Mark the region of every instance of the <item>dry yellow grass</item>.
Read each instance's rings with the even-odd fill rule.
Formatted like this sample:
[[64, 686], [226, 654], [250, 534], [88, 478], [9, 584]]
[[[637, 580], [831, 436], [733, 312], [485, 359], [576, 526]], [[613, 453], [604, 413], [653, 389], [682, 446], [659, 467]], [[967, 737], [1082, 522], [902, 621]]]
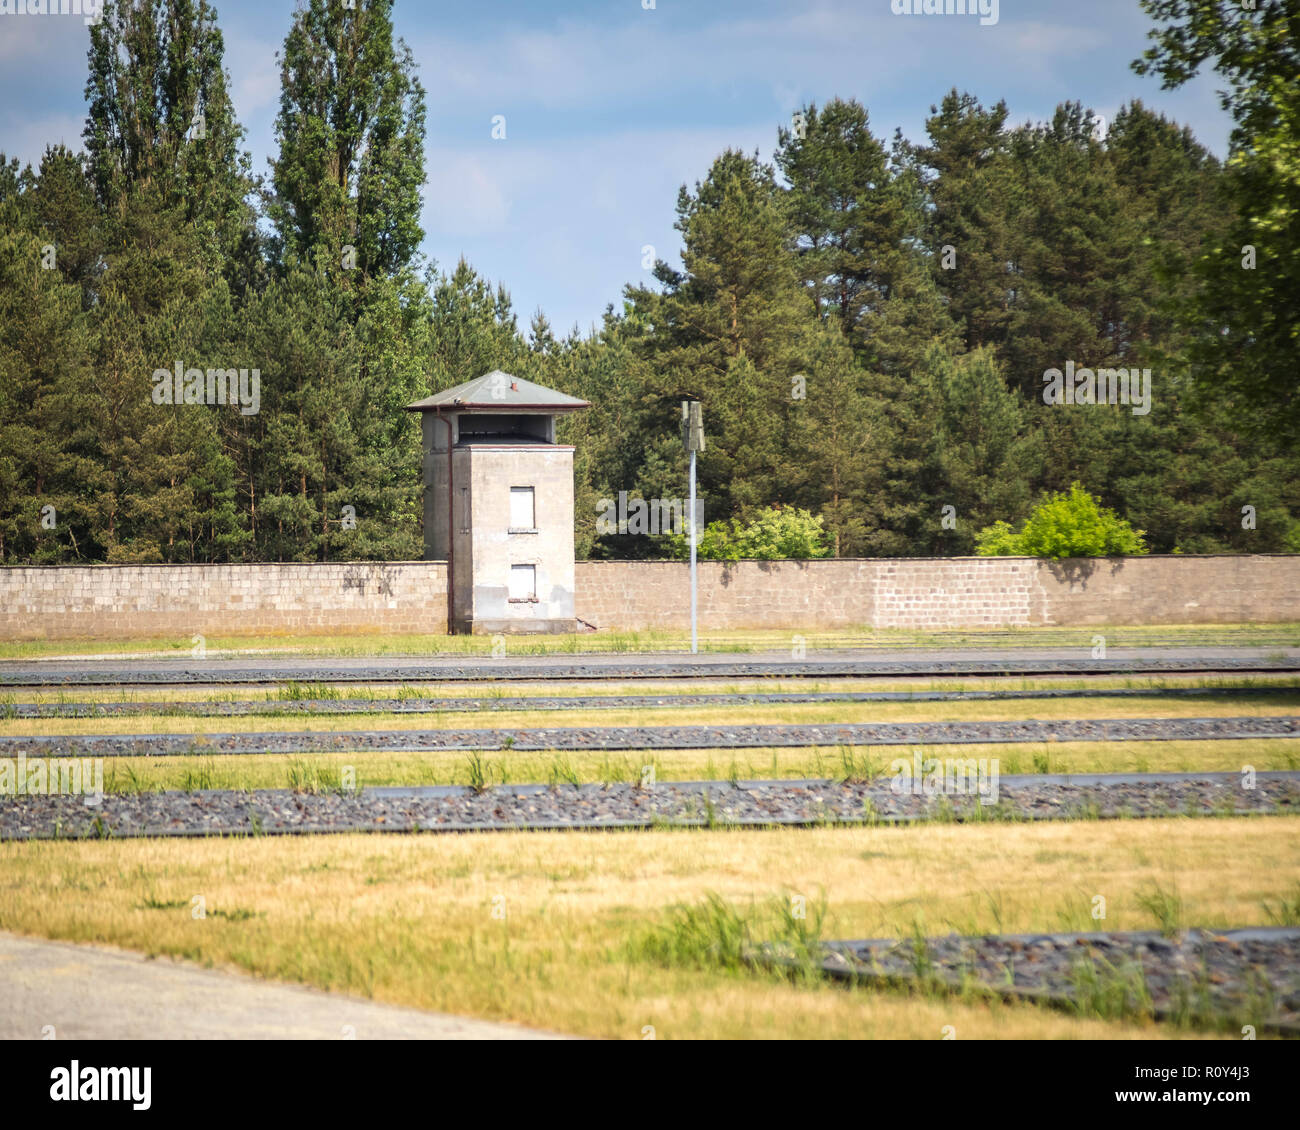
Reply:
[[[1179, 1034], [1151, 1025], [1080, 1020], [1030, 1007], [908, 997], [900, 993], [789, 984], [769, 975], [659, 968], [628, 951], [627, 942], [660, 921], [669, 907], [715, 892], [736, 903], [794, 893], [828, 900], [827, 937], [903, 936], [917, 926], [933, 933], [1091, 928], [1092, 896], [1107, 897], [1107, 929], [1151, 928], [1139, 898], [1156, 887], [1181, 895], [1187, 923], [1225, 926], [1266, 922], [1263, 902], [1300, 884], [1300, 820], [1268, 818], [1039, 825], [739, 832], [576, 833], [0, 844], [0, 927], [50, 937], [111, 943], [156, 954], [172, 954], [404, 1004], [603, 1037], [639, 1039], [648, 1024], [658, 1037], [871, 1037], [936, 1039], [949, 1023], [961, 1038], [1142, 1037]], [[206, 899], [207, 918], [190, 916], [194, 896]]]

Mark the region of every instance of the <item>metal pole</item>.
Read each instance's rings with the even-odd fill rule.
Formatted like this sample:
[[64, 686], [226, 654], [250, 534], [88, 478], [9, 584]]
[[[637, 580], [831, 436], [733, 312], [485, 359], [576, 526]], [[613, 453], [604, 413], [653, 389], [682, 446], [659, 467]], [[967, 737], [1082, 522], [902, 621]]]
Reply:
[[691, 605], [691, 654], [698, 654], [697, 614], [697, 549], [696, 540], [697, 536], [696, 525], [696, 452], [692, 449], [690, 453], [690, 473], [689, 482], [690, 504], [690, 583]]
[[440, 408], [436, 409], [437, 417], [446, 425], [447, 445], [447, 507], [448, 511], [447, 526], [447, 635], [455, 634], [454, 573], [454, 516], [452, 423], [449, 418], [442, 416]]

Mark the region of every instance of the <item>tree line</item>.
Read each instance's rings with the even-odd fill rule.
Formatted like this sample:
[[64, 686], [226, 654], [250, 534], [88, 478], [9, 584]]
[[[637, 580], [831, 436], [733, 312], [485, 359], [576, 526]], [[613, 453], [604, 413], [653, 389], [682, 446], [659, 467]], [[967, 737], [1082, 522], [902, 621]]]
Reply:
[[[661, 540], [599, 532], [603, 498], [680, 498], [687, 473], [676, 422], [681, 399], [702, 401], [709, 444], [698, 464], [706, 520], [756, 521], [775, 506], [818, 514], [837, 556], [970, 554], [982, 527], [1022, 521], [1041, 497], [1078, 483], [1143, 531], [1153, 553], [1300, 550], [1295, 375], [1297, 210], [1278, 212], [1300, 180], [1282, 143], [1297, 117], [1259, 107], [1260, 75], [1245, 72], [1231, 159], [1221, 163], [1183, 127], [1134, 100], [1104, 125], [1078, 102], [1059, 105], [1049, 122], [1012, 124], [1007, 108], [952, 89], [931, 110], [922, 139], [876, 136], [866, 107], [851, 98], [804, 106], [776, 131], [773, 159], [729, 149], [676, 198], [681, 269], [657, 260], [650, 281], [630, 284], [592, 332], [558, 336], [539, 310], [522, 329], [507, 292], [462, 263], [442, 272], [419, 256], [426, 98], [411, 51], [392, 33], [392, 0], [311, 0], [296, 13], [281, 52], [281, 95], [269, 176], [256, 176], [227, 87], [221, 30], [207, 0], [140, 0], [110, 4], [90, 34], [84, 148], [49, 147], [36, 168], [0, 158], [0, 563], [411, 559], [422, 553], [419, 434], [406, 403], [498, 367], [591, 401], [592, 407], [561, 422], [561, 441], [576, 444], [576, 537], [580, 556], [668, 556]], [[1150, 412], [1120, 404], [1045, 404], [1044, 372], [1150, 368]], [[207, 403], [157, 403], [155, 371], [254, 369], [261, 380], [256, 413]], [[1159, 40], [1142, 64], [1176, 86], [1210, 51], [1178, 36]]]

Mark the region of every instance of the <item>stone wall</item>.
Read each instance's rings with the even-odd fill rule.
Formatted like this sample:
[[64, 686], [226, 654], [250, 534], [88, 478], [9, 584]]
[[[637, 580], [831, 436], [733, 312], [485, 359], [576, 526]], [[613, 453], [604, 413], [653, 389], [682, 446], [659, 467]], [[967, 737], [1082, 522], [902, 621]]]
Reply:
[[[845, 627], [916, 628], [1300, 621], [1300, 556], [1160, 556], [1110, 560], [1051, 562], [1022, 558], [884, 559], [719, 563], [699, 563], [700, 626], [705, 631], [753, 627], [791, 630]], [[0, 568], [0, 639], [377, 632], [443, 632], [446, 624], [445, 562]], [[602, 630], [689, 627], [689, 573], [684, 562], [579, 562], [575, 572], [576, 616]]]
[[299, 633], [320, 634], [362, 632], [445, 632], [447, 607], [445, 563], [397, 563], [91, 566], [0, 569], [0, 639], [172, 636]]
[[[714, 629], [757, 627], [806, 629], [861, 626], [930, 629], [1029, 625], [1160, 624], [1300, 621], [1300, 556], [1164, 556], [1055, 562], [1024, 558], [871, 559], [726, 563], [702, 562], [699, 567], [700, 627]], [[635, 562], [582, 562], [576, 567], [577, 617], [597, 627], [678, 628], [689, 626], [689, 573], [685, 563]]]

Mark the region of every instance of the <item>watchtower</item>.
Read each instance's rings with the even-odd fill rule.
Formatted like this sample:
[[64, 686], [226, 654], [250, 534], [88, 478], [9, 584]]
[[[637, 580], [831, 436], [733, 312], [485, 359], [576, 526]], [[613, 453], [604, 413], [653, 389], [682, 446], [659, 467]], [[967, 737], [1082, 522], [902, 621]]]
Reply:
[[556, 416], [590, 406], [587, 402], [497, 370], [407, 406], [421, 413], [424, 486], [424, 558], [448, 561], [448, 625], [453, 633], [569, 632], [574, 630], [574, 504], [573, 447], [555, 444]]

